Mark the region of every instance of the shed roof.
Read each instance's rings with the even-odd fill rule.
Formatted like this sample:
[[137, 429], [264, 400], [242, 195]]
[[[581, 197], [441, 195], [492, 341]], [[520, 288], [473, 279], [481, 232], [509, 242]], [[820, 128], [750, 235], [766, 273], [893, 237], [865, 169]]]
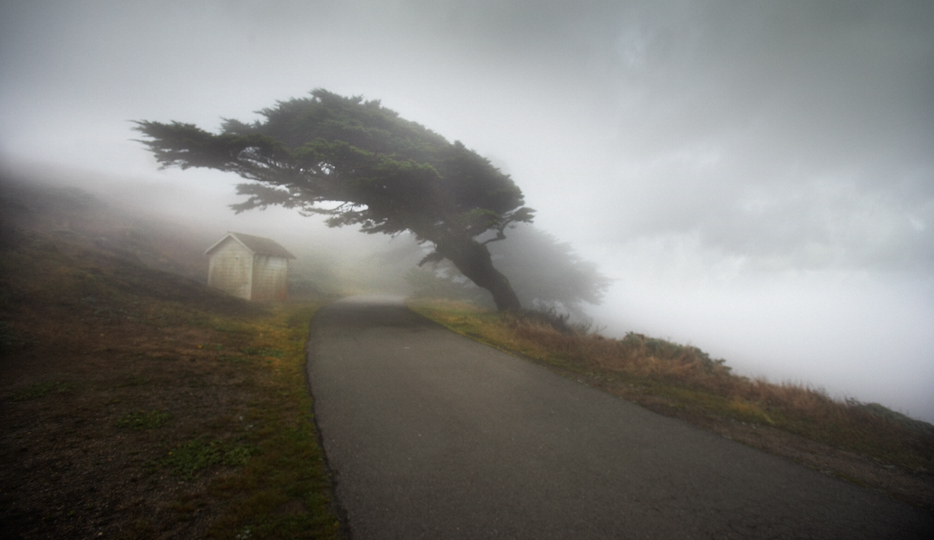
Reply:
[[210, 255], [214, 250], [228, 238], [231, 238], [255, 254], [282, 257], [292, 259], [297, 258], [278, 243], [271, 239], [241, 233], [229, 232], [205, 251], [205, 255]]

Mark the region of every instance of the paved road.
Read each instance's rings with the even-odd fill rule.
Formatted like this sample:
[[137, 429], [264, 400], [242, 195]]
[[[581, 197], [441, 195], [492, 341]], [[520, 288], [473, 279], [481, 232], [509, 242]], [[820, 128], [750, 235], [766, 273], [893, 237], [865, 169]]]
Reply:
[[308, 369], [326, 455], [336, 475], [338, 500], [346, 513], [353, 540], [386, 539], [528, 538], [534, 539], [645, 538], [934, 538], [934, 516], [869, 491], [714, 435], [574, 382], [446, 330], [407, 310], [401, 302], [349, 299], [327, 306], [313, 319]]

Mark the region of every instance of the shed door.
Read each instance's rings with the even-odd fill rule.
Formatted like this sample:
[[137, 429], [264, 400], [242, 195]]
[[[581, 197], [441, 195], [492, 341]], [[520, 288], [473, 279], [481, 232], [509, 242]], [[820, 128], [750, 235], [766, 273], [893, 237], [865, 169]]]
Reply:
[[249, 300], [251, 299], [252, 264], [252, 253], [233, 240], [229, 240], [216, 249], [210, 260], [208, 282], [209, 286], [217, 288], [231, 295]]

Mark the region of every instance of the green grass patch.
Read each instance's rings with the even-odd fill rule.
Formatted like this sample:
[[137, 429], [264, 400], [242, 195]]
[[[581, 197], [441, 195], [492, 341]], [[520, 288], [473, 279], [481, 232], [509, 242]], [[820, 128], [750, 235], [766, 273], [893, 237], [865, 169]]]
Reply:
[[285, 352], [281, 350], [265, 347], [244, 347], [240, 349], [242, 353], [249, 356], [256, 356], [265, 357], [282, 358]]
[[186, 480], [192, 480], [201, 470], [214, 465], [241, 466], [246, 465], [250, 457], [259, 452], [255, 446], [230, 441], [208, 440], [202, 438], [197, 438], [174, 447], [166, 456], [158, 460], [158, 464], [169, 468], [177, 475]]
[[152, 380], [148, 377], [137, 376], [133, 376], [125, 379], [116, 385], [116, 387], [132, 387], [141, 386], [147, 384]]
[[[239, 365], [259, 389], [258, 397], [241, 424], [257, 428], [245, 431], [244, 440], [256, 450], [248, 455], [240, 454], [242, 466], [233, 474], [224, 476], [211, 483], [210, 489], [214, 494], [229, 501], [229, 506], [208, 532], [208, 536], [214, 538], [282, 539], [291, 538], [340, 538], [342, 534], [340, 523], [334, 511], [331, 482], [314, 423], [312, 398], [308, 390], [305, 374], [305, 342], [308, 325], [318, 305], [298, 305], [275, 308], [271, 316], [255, 320], [243, 332], [254, 337], [258, 342], [239, 348], [244, 355], [268, 358], [270, 363], [255, 363], [246, 358]], [[186, 451], [193, 455], [182, 454], [192, 466], [219, 458], [203, 445]], [[231, 460], [238, 456], [237, 449], [224, 450], [225, 459]]]
[[158, 410], [150, 411], [137, 411], [128, 413], [120, 418], [115, 425], [118, 427], [137, 430], [146, 430], [155, 429], [164, 426], [172, 419], [172, 415], [166, 411]]
[[244, 325], [233, 321], [216, 318], [211, 318], [206, 320], [199, 320], [198, 323], [211, 328], [217, 331], [229, 334], [240, 334], [250, 331]]
[[228, 362], [234, 364], [245, 364], [250, 362], [249, 358], [244, 356], [232, 355], [220, 355], [219, 358], [221, 361]]
[[17, 391], [10, 395], [11, 401], [24, 401], [41, 398], [50, 394], [57, 394], [69, 392], [77, 388], [77, 384], [72, 382], [54, 381], [47, 381], [34, 384], [30, 386]]

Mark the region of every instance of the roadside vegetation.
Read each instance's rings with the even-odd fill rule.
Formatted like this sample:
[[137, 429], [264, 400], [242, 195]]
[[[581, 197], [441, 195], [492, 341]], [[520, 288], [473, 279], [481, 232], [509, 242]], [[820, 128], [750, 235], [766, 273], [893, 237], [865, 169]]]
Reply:
[[440, 300], [422, 300], [409, 304], [415, 311], [457, 332], [490, 345], [547, 366], [564, 375], [638, 403], [663, 414], [679, 417], [737, 440], [801, 462], [828, 473], [870, 487], [877, 488], [919, 506], [934, 510], [934, 427], [876, 404], [866, 404], [850, 399], [833, 399], [823, 390], [797, 384], [771, 382], [735, 375], [722, 359], [712, 359], [700, 349], [633, 333], [613, 340], [568, 324], [567, 318], [553, 312], [525, 312], [519, 315], [495, 313], [469, 304]]
[[308, 322], [319, 305], [314, 302], [276, 306], [258, 306], [217, 294], [189, 279], [145, 267], [133, 257], [104, 252], [74, 235], [42, 234], [5, 224], [0, 229], [0, 463], [0, 536], [7, 538], [212, 538], [223, 539], [296, 538], [341, 538], [343, 532], [332, 502], [332, 488], [316, 431], [304, 370]]

